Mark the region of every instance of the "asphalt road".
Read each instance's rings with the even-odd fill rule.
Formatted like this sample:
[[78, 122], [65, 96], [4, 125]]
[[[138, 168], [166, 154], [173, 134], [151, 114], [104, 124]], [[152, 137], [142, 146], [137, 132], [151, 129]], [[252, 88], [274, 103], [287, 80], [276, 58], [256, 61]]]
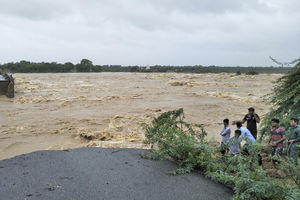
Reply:
[[63, 151], [40, 151], [28, 154], [21, 155], [13, 158], [0, 161], [0, 200], [7, 200], [41, 199], [50, 200], [135, 200], [141, 200], [145, 199], [154, 200], [189, 200], [226, 200], [232, 199], [233, 192], [229, 189], [220, 184], [215, 183], [201, 175], [196, 173], [172, 176], [167, 174], [168, 171], [176, 169], [176, 165], [170, 161], [157, 161], [140, 158], [139, 154], [147, 152], [146, 150], [128, 149], [82, 148], [78, 149]]

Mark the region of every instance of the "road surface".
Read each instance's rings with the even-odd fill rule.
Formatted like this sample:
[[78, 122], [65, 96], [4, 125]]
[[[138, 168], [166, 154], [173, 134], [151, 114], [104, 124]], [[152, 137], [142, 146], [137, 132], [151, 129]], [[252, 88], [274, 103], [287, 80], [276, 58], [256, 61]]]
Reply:
[[68, 200], [134, 200], [132, 199], [140, 200], [144, 199], [155, 200], [173, 200], [177, 199], [192, 200], [226, 200], [232, 199], [233, 191], [220, 184], [215, 183], [201, 175], [196, 173], [172, 176], [167, 174], [168, 171], [176, 169], [176, 164], [170, 161], [157, 161], [140, 158], [139, 154], [148, 152], [146, 150], [130, 149], [81, 148], [72, 150], [58, 151], [40, 151], [22, 155], [13, 158], [0, 161], [0, 200], [31, 200], [36, 199], [59, 200], [63, 199]]

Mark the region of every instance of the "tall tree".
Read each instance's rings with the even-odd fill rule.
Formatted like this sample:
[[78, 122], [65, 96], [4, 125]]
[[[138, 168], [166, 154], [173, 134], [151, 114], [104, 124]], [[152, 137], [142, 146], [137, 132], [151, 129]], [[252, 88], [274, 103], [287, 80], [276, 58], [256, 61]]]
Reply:
[[289, 119], [293, 117], [300, 117], [300, 60], [287, 74], [286, 74], [278, 80], [274, 87], [272, 92], [269, 96], [269, 100], [272, 105], [272, 109], [266, 116], [262, 124], [261, 135], [264, 136], [268, 132], [268, 128], [270, 124], [272, 118], [277, 118], [281, 120], [281, 125], [288, 129], [289, 127]]
[[81, 66], [87, 69], [88, 69], [89, 72], [93, 71], [92, 70], [93, 65], [92, 61], [91, 61], [87, 59], [82, 59], [80, 63]]

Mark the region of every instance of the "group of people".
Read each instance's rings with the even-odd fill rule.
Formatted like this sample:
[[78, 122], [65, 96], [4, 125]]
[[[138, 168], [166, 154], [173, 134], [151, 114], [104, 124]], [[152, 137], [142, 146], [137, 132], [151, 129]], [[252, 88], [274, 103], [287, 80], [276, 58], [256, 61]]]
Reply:
[[[251, 107], [248, 110], [248, 114], [246, 114], [242, 121], [232, 123], [238, 128], [234, 132], [234, 136], [231, 137], [231, 129], [229, 123], [229, 119], [224, 119], [223, 121], [224, 127], [220, 134], [222, 136], [221, 147], [221, 153], [225, 154], [228, 150], [230, 154], [235, 155], [242, 153], [240, 152], [248, 153], [247, 148], [249, 142], [255, 144], [257, 137], [257, 123], [260, 123], [260, 117], [255, 113], [255, 109]], [[299, 119], [295, 118], [290, 118], [290, 124], [291, 128], [290, 131], [290, 135], [288, 139], [288, 148], [289, 156], [294, 162], [296, 166], [298, 163], [298, 155], [300, 148], [300, 130]], [[271, 123], [270, 132], [271, 137], [269, 143], [271, 143], [272, 149], [272, 155], [282, 155], [283, 149], [283, 143], [286, 139], [285, 129], [282, 127], [280, 127], [280, 123], [279, 119], [274, 118]], [[243, 140], [247, 140], [245, 144], [242, 149], [241, 143]], [[243, 127], [243, 123], [247, 122], [247, 127]]]

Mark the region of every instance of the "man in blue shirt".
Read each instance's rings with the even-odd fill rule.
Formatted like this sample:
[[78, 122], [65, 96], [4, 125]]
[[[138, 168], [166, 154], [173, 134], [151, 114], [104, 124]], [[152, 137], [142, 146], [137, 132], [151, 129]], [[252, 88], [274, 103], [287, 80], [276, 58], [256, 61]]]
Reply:
[[239, 130], [241, 130], [241, 137], [245, 137], [249, 139], [252, 143], [256, 143], [256, 140], [255, 139], [249, 130], [245, 127], [243, 127], [241, 122], [237, 122], [236, 125]]
[[[243, 154], [248, 155], [250, 154], [249, 151], [250, 148], [249, 148], [251, 144], [249, 144], [248, 145], [247, 140], [251, 142], [252, 144], [256, 144], [256, 140], [249, 130], [245, 127], [243, 127], [241, 122], [237, 122], [236, 124], [237, 128], [241, 131], [241, 137], [247, 138], [246, 143], [243, 147]], [[258, 156], [258, 161], [259, 165], [262, 165], [262, 158], [260, 154], [259, 153], [255, 147], [255, 152]]]

